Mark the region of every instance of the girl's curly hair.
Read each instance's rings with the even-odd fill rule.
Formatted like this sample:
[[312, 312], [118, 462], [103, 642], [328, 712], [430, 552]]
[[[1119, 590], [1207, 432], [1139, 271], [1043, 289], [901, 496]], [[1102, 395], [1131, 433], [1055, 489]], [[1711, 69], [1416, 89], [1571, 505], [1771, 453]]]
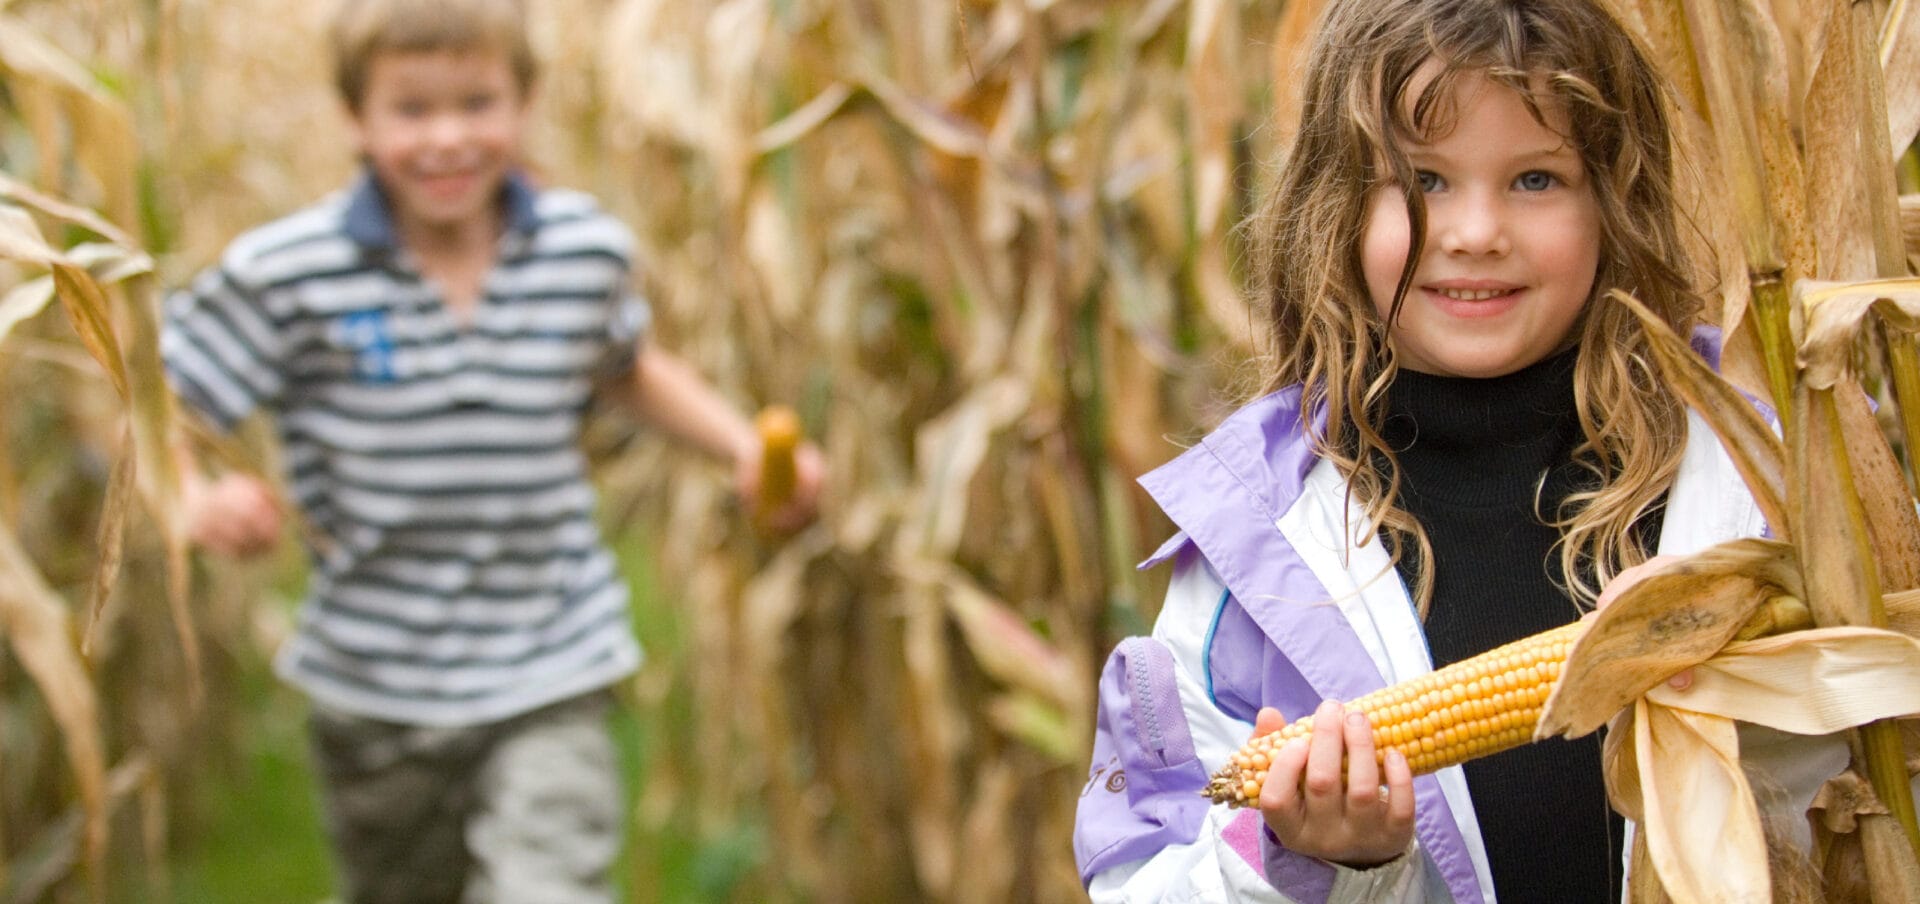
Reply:
[[[1335, 463], [1396, 559], [1414, 555], [1414, 595], [1423, 616], [1432, 593], [1430, 546], [1418, 522], [1397, 505], [1398, 461], [1381, 436], [1384, 397], [1397, 371], [1385, 323], [1368, 297], [1359, 254], [1369, 195], [1395, 189], [1404, 196], [1413, 238], [1391, 309], [1396, 316], [1411, 284], [1426, 232], [1425, 204], [1403, 146], [1451, 127], [1453, 89], [1463, 75], [1480, 74], [1519, 93], [1542, 125], [1549, 104], [1564, 112], [1601, 214], [1600, 265], [1588, 305], [1577, 325], [1576, 402], [1583, 439], [1574, 456], [1597, 477], [1595, 488], [1575, 493], [1545, 519], [1562, 529], [1561, 560], [1572, 593], [1589, 602], [1613, 574], [1648, 557], [1632, 527], [1661, 501], [1678, 468], [1685, 430], [1684, 406], [1651, 370], [1646, 338], [1625, 307], [1597, 300], [1612, 288], [1634, 294], [1678, 330], [1690, 329], [1704, 306], [1693, 285], [1675, 194], [1669, 88], [1632, 36], [1592, 0], [1353, 0], [1328, 4], [1306, 68], [1302, 120], [1295, 143], [1260, 211], [1249, 222], [1255, 233], [1253, 283], [1274, 342], [1266, 387], [1303, 386], [1302, 411], [1317, 452]], [[1414, 77], [1429, 60], [1439, 64], [1432, 79]]]

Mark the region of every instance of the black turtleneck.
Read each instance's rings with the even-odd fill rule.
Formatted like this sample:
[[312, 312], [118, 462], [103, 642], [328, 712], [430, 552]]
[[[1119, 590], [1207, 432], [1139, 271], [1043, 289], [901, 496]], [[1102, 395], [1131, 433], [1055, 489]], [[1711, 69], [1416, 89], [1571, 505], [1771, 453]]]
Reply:
[[[1436, 668], [1573, 620], [1580, 614], [1564, 588], [1555, 528], [1546, 523], [1564, 498], [1593, 477], [1571, 460], [1580, 437], [1573, 392], [1574, 352], [1568, 351], [1501, 378], [1475, 379], [1441, 377], [1401, 370], [1390, 390], [1383, 436], [1398, 457], [1402, 480], [1400, 504], [1423, 525], [1432, 548], [1434, 585], [1425, 630]], [[1598, 734], [1575, 741], [1549, 740], [1470, 762], [1464, 766], [1499, 900], [1516, 902], [1617, 902], [1620, 898], [1621, 825], [1605, 801]], [[1400, 565], [1404, 577], [1413, 564], [1411, 550]]]

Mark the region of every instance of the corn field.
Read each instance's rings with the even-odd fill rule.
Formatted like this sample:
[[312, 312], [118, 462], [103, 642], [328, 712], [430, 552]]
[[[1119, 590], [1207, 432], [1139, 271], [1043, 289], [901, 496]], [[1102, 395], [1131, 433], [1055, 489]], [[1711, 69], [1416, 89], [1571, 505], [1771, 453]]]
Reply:
[[[528, 5], [542, 70], [529, 145], [539, 179], [592, 191], [638, 232], [659, 341], [691, 361], [743, 408], [791, 404], [830, 463], [821, 521], [778, 542], [749, 531], [718, 468], [609, 416], [591, 434], [608, 535], [642, 550], [685, 630], [683, 648], [653, 657], [623, 696], [646, 719], [677, 711], [669, 753], [648, 763], [630, 833], [714, 834], [746, 817], [764, 823], [766, 856], [729, 891], [738, 901], [1081, 901], [1069, 839], [1092, 731], [1093, 681], [1113, 641], [1150, 625], [1165, 577], [1133, 570], [1171, 528], [1133, 484], [1244, 398], [1264, 347], [1238, 271], [1247, 236], [1236, 227], [1284, 153], [1308, 27], [1323, 2], [1020, 0], [549, 0]], [[0, 431], [0, 902], [110, 900], [133, 873], [162, 888], [171, 851], [196, 830], [186, 793], [246, 743], [235, 677], [271, 652], [301, 561], [294, 544], [264, 565], [191, 559], [178, 524], [171, 440], [192, 431], [165, 397], [154, 336], [159, 295], [210, 262], [235, 234], [342, 186], [355, 166], [321, 51], [326, 5], [244, 0], [11, 0], [0, 15]], [[1771, 319], [1747, 307], [1757, 286], [1909, 276], [1920, 258], [1920, 14], [1906, 2], [1614, 0], [1678, 87], [1686, 193], [1731, 335], [1730, 377], [1767, 394]], [[1904, 403], [1878, 356], [1912, 354], [1911, 325], [1891, 319], [1858, 349], [1886, 431], [1902, 449]], [[272, 446], [256, 432], [214, 444], [227, 465], [277, 474]], [[631, 884], [641, 900], [657, 878], [639, 852]]]

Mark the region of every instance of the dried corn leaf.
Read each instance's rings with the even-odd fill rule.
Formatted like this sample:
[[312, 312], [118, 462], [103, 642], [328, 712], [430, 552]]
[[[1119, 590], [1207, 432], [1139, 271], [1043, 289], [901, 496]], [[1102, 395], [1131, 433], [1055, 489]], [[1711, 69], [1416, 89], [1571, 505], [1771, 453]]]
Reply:
[[1798, 528], [1789, 518], [1786, 502], [1786, 454], [1782, 443], [1740, 391], [1714, 373], [1696, 353], [1659, 318], [1630, 296], [1616, 291], [1610, 297], [1627, 305], [1640, 318], [1661, 373], [1680, 396], [1711, 425], [1748, 487], [1774, 535], [1789, 542]]
[[956, 873], [950, 900], [955, 904], [998, 904], [1019, 898], [1015, 891], [1017, 865], [1020, 861], [1015, 848], [1018, 839], [1004, 828], [1012, 823], [1022, 801], [1032, 799], [1013, 763], [1002, 760], [988, 764], [976, 779], [959, 837], [968, 865]]
[[1875, 901], [1904, 902], [1920, 901], [1920, 860], [1900, 823], [1892, 815], [1861, 815], [1860, 820], [1860, 835], [1864, 850], [1866, 871]]
[[1854, 344], [1869, 313], [1876, 313], [1890, 326], [1908, 334], [1920, 333], [1920, 277], [1849, 282], [1802, 281], [1794, 285], [1794, 304], [1804, 312], [1805, 334], [1800, 351], [1800, 362], [1806, 383], [1814, 389], [1830, 389], [1851, 370]]
[[54, 263], [64, 261], [64, 256], [44, 239], [38, 227], [25, 211], [15, 206], [5, 205], [0, 207], [0, 257], [51, 268]]
[[1873, 721], [1920, 714], [1920, 640], [1897, 632], [1871, 628], [1842, 627], [1811, 629], [1736, 643], [1693, 669], [1693, 683], [1683, 692], [1662, 683], [1651, 687], [1645, 699], [1662, 706], [1711, 714], [1802, 735], [1826, 735]]
[[54, 46], [14, 16], [0, 14], [0, 66], [11, 73], [87, 96], [103, 105], [112, 105], [112, 99], [106, 95], [97, 79], [80, 63]]
[[968, 515], [968, 491], [987, 454], [993, 436], [1027, 411], [1031, 389], [1024, 383], [1008, 376], [986, 382], [944, 415], [920, 428], [915, 444], [921, 477], [918, 502], [908, 510], [917, 512], [913, 522], [904, 525], [900, 537], [904, 551], [913, 558], [947, 559], [958, 546]]
[[1582, 736], [1596, 729], [1637, 698], [1676, 673], [1714, 657], [1769, 597], [1781, 594], [1800, 595], [1792, 547], [1774, 540], [1744, 539], [1715, 546], [1696, 555], [1662, 564], [1600, 611], [1569, 653], [1564, 672], [1543, 712], [1535, 737]]
[[87, 609], [87, 620], [80, 647], [82, 655], [90, 658], [101, 615], [117, 581], [121, 565], [126, 525], [136, 493], [135, 479], [137, 456], [132, 446], [131, 428], [129, 427], [104, 494], [103, 507], [95, 540], [98, 557]]
[[1226, 232], [1231, 204], [1234, 130], [1242, 115], [1240, 92], [1230, 86], [1237, 67], [1238, 5], [1224, 0], [1200, 0], [1190, 5], [1186, 73], [1188, 89], [1189, 125], [1188, 145], [1192, 160], [1193, 233], [1197, 242], [1193, 287], [1203, 306], [1223, 335], [1242, 347], [1250, 347], [1252, 339], [1249, 310], [1231, 272]]
[[101, 208], [123, 226], [130, 227], [138, 220], [136, 174], [140, 172], [139, 147], [129, 112], [119, 103], [100, 103], [94, 94], [83, 100], [76, 100], [70, 104], [75, 139], [74, 156], [101, 187]]
[[1640, 775], [1634, 759], [1636, 755], [1635, 727], [1638, 719], [1636, 706], [1621, 711], [1610, 720], [1607, 731], [1602, 737], [1602, 763], [1609, 801], [1614, 810], [1635, 823], [1644, 823]]
[[919, 789], [908, 823], [916, 874], [925, 888], [948, 889], [954, 871], [954, 826], [958, 823], [959, 803], [951, 777], [955, 775], [959, 743], [958, 730], [964, 722], [950, 697], [953, 681], [945, 643], [945, 622], [932, 595], [940, 592], [934, 587], [921, 585], [902, 595], [907, 614], [904, 626], [905, 683], [911, 703], [909, 748], [926, 781], [918, 782]]
[[1894, 0], [1889, 5], [1880, 41], [1880, 60], [1883, 66], [1888, 112], [1889, 146], [1897, 155], [1913, 144], [1920, 135], [1920, 10], [1916, 10], [1911, 0]]
[[1074, 707], [1084, 698], [1085, 683], [1081, 681], [1071, 661], [1043, 638], [1004, 602], [983, 591], [972, 580], [952, 569], [946, 569], [941, 581], [943, 600], [979, 666], [1001, 683], [1030, 692], [1062, 709]]
[[1860, 145], [1863, 110], [1861, 94], [1862, 63], [1855, 51], [1849, 0], [1829, 0], [1815, 5], [1823, 15], [1830, 15], [1833, 26], [1823, 44], [1808, 94], [1805, 136], [1808, 197], [1815, 200], [1810, 212], [1818, 259], [1817, 268], [1807, 275], [1826, 280], [1858, 280], [1876, 276], [1870, 211], [1864, 199], [1866, 190]]
[[55, 262], [52, 267], [56, 291], [83, 345], [106, 372], [112, 385], [123, 399], [129, 398], [131, 391], [119, 340], [114, 330], [105, 295], [93, 277], [83, 269], [70, 264]]
[[18, 660], [38, 688], [60, 731], [86, 819], [86, 860], [96, 868], [104, 864], [108, 827], [106, 820], [106, 770], [96, 694], [73, 640], [72, 628], [64, 601], [46, 583], [9, 528], [0, 525], [0, 636], [6, 637]]
[[[1831, 203], [1838, 201], [1810, 194], [1805, 173], [1806, 157], [1802, 124], [1795, 120], [1801, 87], [1789, 83], [1788, 51], [1785, 40], [1764, 0], [1737, 0], [1740, 43], [1754, 56], [1739, 69], [1735, 78], [1744, 81], [1755, 93], [1751, 110], [1761, 169], [1757, 175], [1767, 195], [1766, 207], [1777, 220], [1770, 226], [1785, 279], [1792, 280], [1813, 272], [1819, 261], [1809, 200]], [[1748, 265], [1753, 273], [1768, 273], [1764, 258], [1749, 258]], [[1716, 124], [1725, 119], [1716, 112]], [[1744, 232], [1752, 227], [1741, 223]], [[1859, 128], [1849, 124], [1856, 135]]]
[[854, 87], [836, 81], [800, 107], [754, 136], [752, 143], [756, 154], [765, 155], [797, 143], [835, 117], [856, 94]]
[[1803, 381], [1795, 387], [1795, 407], [1800, 414], [1789, 423], [1792, 469], [1789, 503], [1797, 534], [1801, 568], [1806, 587], [1802, 597], [1813, 612], [1815, 623], [1823, 627], [1874, 624], [1873, 613], [1881, 610], [1881, 592], [1868, 541], [1833, 397], [1836, 392], [1860, 392], [1857, 386], [1843, 381], [1836, 389], [1814, 390]]
[[1887, 814], [1887, 809], [1874, 795], [1867, 779], [1851, 768], [1827, 780], [1816, 794], [1809, 807], [1810, 818], [1825, 831], [1836, 834], [1850, 834], [1858, 831], [1858, 816], [1870, 814]]
[[1649, 855], [1664, 888], [1677, 901], [1734, 904], [1769, 904], [1771, 899], [1770, 873], [1757, 808], [1740, 765], [1735, 725], [1729, 719], [1655, 705], [1644, 700], [1636, 705], [1634, 739]]
[[1303, 90], [1306, 80], [1305, 66], [1311, 50], [1315, 27], [1327, 0], [1291, 0], [1285, 6], [1282, 19], [1276, 29], [1269, 58], [1275, 97], [1275, 108], [1273, 117], [1274, 145], [1278, 156], [1290, 155], [1304, 112]]
[[[8, 78], [8, 89], [36, 154], [40, 159], [59, 160], [67, 156], [62, 94], [55, 86], [43, 81]], [[58, 193], [64, 190], [69, 171], [65, 167], [47, 166], [38, 168], [34, 175], [41, 190]]]
[[1191, 4], [1187, 35], [1186, 69], [1193, 176], [1194, 233], [1206, 240], [1217, 236], [1226, 224], [1232, 185], [1233, 133], [1242, 115], [1240, 92], [1232, 88], [1238, 68], [1237, 52], [1239, 42], [1238, 5], [1224, 0], [1196, 0]]
[[1825, 855], [1821, 868], [1823, 890], [1829, 900], [1838, 904], [1869, 904], [1873, 901], [1861, 838], [1856, 832], [1823, 838]]
[[1905, 590], [1887, 594], [1883, 601], [1888, 615], [1889, 629], [1920, 638], [1920, 590]]
[[134, 249], [140, 244], [129, 235], [91, 210], [42, 193], [0, 172], [0, 196], [26, 207], [34, 209], [48, 215], [89, 229], [123, 249]]
[[93, 274], [97, 282], [104, 287], [113, 285], [154, 273], [154, 260], [146, 254], [121, 245], [104, 243], [82, 243], [67, 249], [66, 256], [69, 261]]
[[1073, 764], [1083, 757], [1082, 739], [1076, 730], [1079, 726], [1058, 706], [1032, 694], [1014, 692], [996, 697], [989, 702], [987, 713], [994, 726], [1007, 735], [1044, 754], [1058, 764]]
[[7, 337], [18, 324], [40, 313], [56, 297], [52, 276], [42, 276], [25, 281], [9, 290], [0, 300], [0, 343], [4, 343]]
[[1764, 80], [1779, 67], [1770, 66], [1766, 53], [1770, 46], [1742, 0], [1710, 0], [1686, 5], [1690, 39], [1708, 104], [1718, 157], [1728, 178], [1729, 196], [1741, 231], [1748, 268], [1757, 274], [1782, 271], [1786, 263], [1780, 226], [1787, 211], [1774, 209], [1775, 194], [1767, 177], [1766, 163], [1771, 161], [1763, 147], [1754, 74]]
[[[175, 449], [175, 408], [159, 353], [158, 292], [151, 270], [151, 260], [142, 254], [128, 253], [125, 260], [111, 266], [110, 275], [128, 274], [111, 289], [125, 325], [126, 366], [131, 386], [129, 415], [139, 489], [165, 550], [166, 596], [186, 675], [189, 706], [197, 709], [205, 696], [199, 634], [194, 628], [188, 598], [190, 587], [189, 542], [180, 499], [180, 468]], [[311, 545], [324, 553], [332, 545], [303, 516], [297, 519]]]
[[864, 83], [893, 119], [928, 146], [955, 157], [982, 158], [987, 157], [988, 143], [986, 134], [975, 124], [925, 99], [913, 96], [889, 80], [873, 76]]
[[1696, 114], [1704, 113], [1707, 109], [1704, 89], [1697, 60], [1690, 51], [1691, 41], [1683, 5], [1662, 0], [1609, 0], [1606, 4], [1618, 18], [1644, 40], [1646, 50], [1669, 80], [1680, 90], [1688, 108]]
[[66, 99], [66, 115], [72, 131], [73, 155], [104, 190], [104, 207], [123, 224], [132, 222], [135, 208], [134, 174], [138, 171], [136, 142], [131, 119], [124, 106], [112, 97], [90, 71], [11, 16], [0, 16], [0, 67], [19, 77], [40, 82], [59, 90]]
[[1864, 510], [1866, 527], [1871, 538], [1883, 593], [1920, 587], [1920, 516], [1901, 469], [1864, 393], [1841, 391], [1835, 395], [1840, 434], [1845, 437], [1854, 486]]
[[1661, 884], [1648, 847], [1645, 831], [1634, 832], [1627, 881], [1627, 900], [1632, 904], [1673, 904]]

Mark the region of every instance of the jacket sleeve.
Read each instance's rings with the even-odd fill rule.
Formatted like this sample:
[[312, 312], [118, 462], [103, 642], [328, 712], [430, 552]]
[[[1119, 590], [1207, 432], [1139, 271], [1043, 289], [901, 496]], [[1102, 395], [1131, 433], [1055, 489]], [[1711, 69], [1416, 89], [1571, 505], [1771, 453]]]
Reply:
[[1224, 761], [1252, 733], [1252, 726], [1215, 706], [1207, 687], [1205, 647], [1226, 591], [1202, 559], [1190, 551], [1182, 556], [1153, 636], [1122, 640], [1109, 659], [1100, 679], [1095, 743], [1089, 778], [1080, 798], [1074, 836], [1076, 859], [1093, 902], [1269, 902], [1313, 904], [1446, 901], [1446, 891], [1417, 849], [1388, 865], [1361, 872], [1285, 851], [1276, 844], [1257, 810], [1211, 806], [1200, 793], [1213, 766]]

